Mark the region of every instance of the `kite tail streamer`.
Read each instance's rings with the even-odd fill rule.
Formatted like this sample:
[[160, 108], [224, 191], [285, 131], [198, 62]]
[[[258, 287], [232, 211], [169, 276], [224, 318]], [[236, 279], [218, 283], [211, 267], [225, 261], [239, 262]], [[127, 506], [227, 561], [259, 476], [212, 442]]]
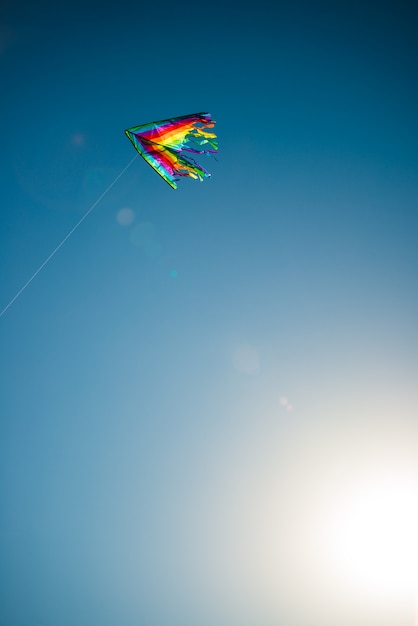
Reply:
[[0, 319], [10, 307], [30, 284], [41, 271], [49, 262], [71, 236], [84, 221], [97, 205], [110, 190], [130, 166], [137, 157], [139, 155], [136, 155], [115, 178], [112, 182], [99, 197], [89, 208], [86, 212], [68, 233], [27, 281], [3, 309], [0, 313]]

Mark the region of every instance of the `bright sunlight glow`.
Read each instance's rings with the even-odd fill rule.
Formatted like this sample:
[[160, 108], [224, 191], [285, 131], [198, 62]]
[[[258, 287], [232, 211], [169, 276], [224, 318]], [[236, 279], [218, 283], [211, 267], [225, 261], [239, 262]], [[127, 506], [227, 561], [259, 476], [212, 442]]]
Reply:
[[415, 591], [417, 587], [418, 561], [418, 492], [417, 485], [403, 477], [388, 476], [370, 481], [351, 493], [341, 504], [332, 524], [330, 546], [336, 567], [351, 585], [357, 586], [369, 595], [382, 596], [388, 599], [395, 599]]

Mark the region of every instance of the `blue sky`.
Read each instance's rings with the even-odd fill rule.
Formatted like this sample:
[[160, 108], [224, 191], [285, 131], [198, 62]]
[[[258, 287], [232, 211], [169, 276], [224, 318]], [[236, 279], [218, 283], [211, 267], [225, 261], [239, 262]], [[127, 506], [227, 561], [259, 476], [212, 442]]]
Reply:
[[136, 124], [206, 110], [215, 118], [220, 147], [218, 160], [205, 160], [213, 179], [200, 183], [184, 179], [175, 192], [138, 158], [42, 271], [0, 319], [0, 581], [0, 622], [8, 626], [172, 625], [295, 626], [417, 626], [418, 612], [411, 562], [418, 557], [418, 546], [406, 521], [418, 522], [418, 355], [417, 12], [410, 3], [272, 3], [208, 4], [56, 2], [25, 3], [8, 1], [0, 9], [1, 136], [0, 169], [0, 307], [1, 311], [130, 160], [134, 150], [122, 131]]

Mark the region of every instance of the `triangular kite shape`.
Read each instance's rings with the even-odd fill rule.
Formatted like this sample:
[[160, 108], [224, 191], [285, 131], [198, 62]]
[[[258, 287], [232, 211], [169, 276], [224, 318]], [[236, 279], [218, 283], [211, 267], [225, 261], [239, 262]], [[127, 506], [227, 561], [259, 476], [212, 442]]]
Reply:
[[213, 154], [218, 152], [218, 145], [215, 134], [207, 130], [214, 128], [215, 124], [209, 113], [197, 113], [158, 121], [130, 128], [125, 133], [137, 151], [145, 160], [172, 188], [176, 189], [180, 177], [188, 176], [201, 180], [211, 176], [208, 172], [185, 153], [188, 152], [198, 154]]

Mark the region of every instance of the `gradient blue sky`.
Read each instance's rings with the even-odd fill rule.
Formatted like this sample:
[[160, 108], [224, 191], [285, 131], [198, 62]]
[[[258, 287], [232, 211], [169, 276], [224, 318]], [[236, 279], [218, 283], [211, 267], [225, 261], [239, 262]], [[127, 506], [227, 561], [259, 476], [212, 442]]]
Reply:
[[[403, 521], [418, 510], [418, 171], [417, 9], [407, 2], [182, 3], [5, 1], [0, 8], [0, 269], [1, 310], [134, 155], [124, 129], [150, 120], [209, 110], [217, 121], [220, 157], [203, 163], [214, 176], [202, 184], [185, 179], [174, 192], [139, 157], [58, 253], [0, 319], [0, 623], [5, 626], [216, 626], [416, 626], [418, 615], [410, 579], [393, 595], [389, 573], [383, 584], [366, 585], [329, 541], [336, 512], [363, 491], [402, 483], [416, 507], [399, 511]], [[418, 558], [416, 543], [407, 550], [411, 559]], [[389, 559], [381, 569], [401, 562]]]

